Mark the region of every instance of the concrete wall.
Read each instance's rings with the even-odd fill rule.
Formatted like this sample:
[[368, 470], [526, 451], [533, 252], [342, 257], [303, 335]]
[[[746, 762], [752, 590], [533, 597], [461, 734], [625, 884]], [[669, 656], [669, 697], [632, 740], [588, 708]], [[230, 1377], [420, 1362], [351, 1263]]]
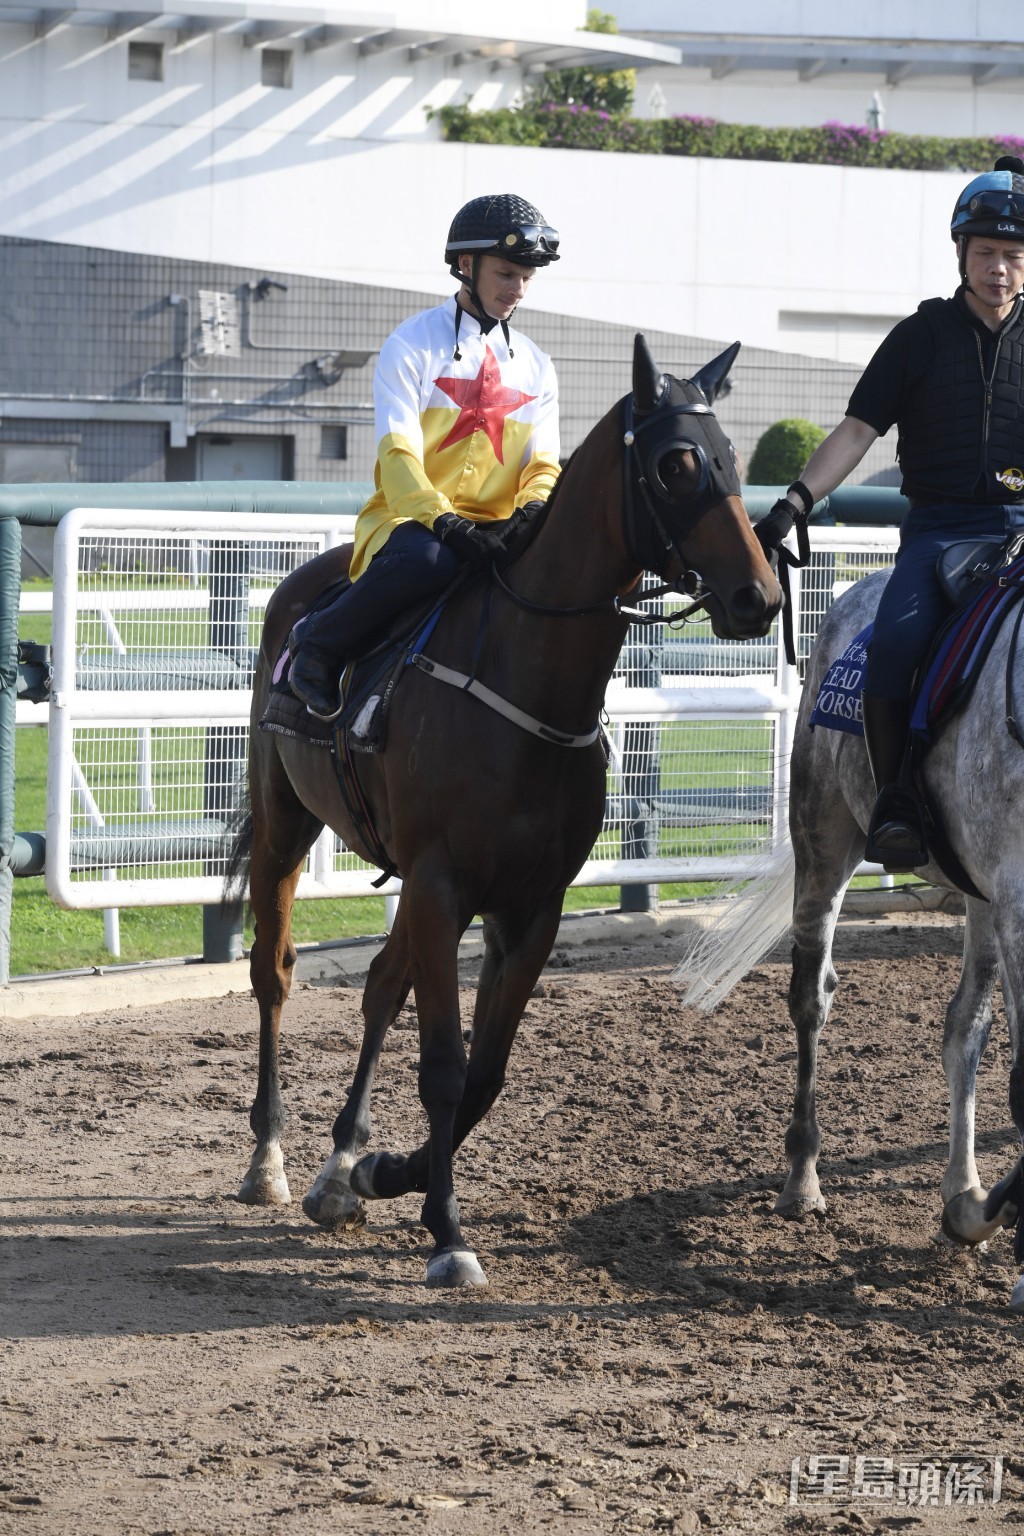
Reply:
[[[325, 280], [293, 274], [0, 237], [0, 276], [5, 344], [0, 351], [0, 479], [149, 480], [199, 478], [205, 445], [226, 437], [276, 438], [283, 446], [280, 474], [305, 480], [369, 480], [376, 454], [370, 390], [376, 350], [398, 322], [431, 300], [429, 294]], [[765, 428], [782, 416], [805, 416], [828, 428], [841, 416], [858, 371], [853, 367], [744, 347], [732, 375], [732, 385], [718, 412], [744, 460]], [[561, 385], [563, 449], [570, 452], [629, 386], [634, 326], [541, 312], [533, 306], [519, 317], [522, 326], [554, 360]], [[734, 337], [702, 338], [648, 327], [648, 341], [663, 368], [688, 377]], [[200, 295], [211, 290], [236, 300], [243, 319], [233, 352], [212, 356], [203, 350]], [[142, 401], [156, 410], [171, 406], [187, 430], [184, 446], [172, 447], [167, 425], [124, 419]], [[342, 349], [367, 355], [336, 377], [324, 378], [317, 359]], [[880, 444], [855, 478], [885, 476], [892, 459], [892, 445]], [[325, 429], [346, 427], [346, 459], [336, 460], [325, 454]], [[263, 275], [280, 284], [254, 300], [251, 286]]]

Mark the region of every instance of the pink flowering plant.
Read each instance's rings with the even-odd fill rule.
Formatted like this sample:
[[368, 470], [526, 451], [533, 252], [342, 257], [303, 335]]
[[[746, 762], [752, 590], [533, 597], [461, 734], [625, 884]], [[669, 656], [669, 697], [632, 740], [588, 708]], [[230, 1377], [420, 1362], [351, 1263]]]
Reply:
[[577, 102], [537, 101], [517, 107], [475, 113], [466, 106], [447, 106], [428, 114], [439, 119], [443, 136], [450, 141], [530, 145], [540, 147], [902, 169], [978, 171], [988, 167], [1002, 154], [1024, 155], [1024, 139], [1011, 136], [952, 138], [887, 131], [832, 121], [818, 127], [771, 127], [723, 122], [710, 117], [686, 114], [664, 119], [643, 119]]

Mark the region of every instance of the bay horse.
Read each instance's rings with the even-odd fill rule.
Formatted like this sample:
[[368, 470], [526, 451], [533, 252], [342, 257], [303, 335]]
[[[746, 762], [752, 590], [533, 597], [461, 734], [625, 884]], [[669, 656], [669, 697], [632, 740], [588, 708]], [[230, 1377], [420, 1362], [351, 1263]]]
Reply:
[[[941, 1186], [943, 1234], [958, 1244], [978, 1245], [1004, 1226], [1016, 1226], [1015, 1256], [1024, 1261], [1024, 1197], [1020, 1163], [989, 1192], [980, 1183], [974, 1148], [976, 1073], [990, 1032], [994, 983], [1000, 978], [1013, 1046], [1008, 1100], [1013, 1123], [1024, 1141], [1024, 749], [1012, 733], [1012, 692], [1021, 696], [1016, 625], [1006, 622], [996, 640], [968, 702], [935, 733], [922, 768], [925, 790], [948, 842], [978, 894], [965, 894], [966, 922], [960, 983], [946, 1010], [942, 1058], [950, 1099], [949, 1152]], [[835, 602], [821, 626], [811, 655], [796, 725], [791, 765], [790, 841], [777, 849], [762, 874], [690, 953], [675, 973], [687, 1001], [709, 1009], [793, 927], [792, 971], [788, 1003], [797, 1038], [797, 1078], [792, 1117], [784, 1139], [790, 1170], [774, 1210], [791, 1219], [827, 1209], [816, 1170], [821, 1140], [816, 1114], [817, 1047], [839, 980], [830, 959], [834, 932], [848, 883], [862, 859], [875, 794], [862, 736], [808, 724], [824, 676], [874, 616], [888, 573], [877, 572], [862, 579]], [[959, 889], [934, 860], [915, 872], [937, 886]], [[1008, 1305], [1024, 1313], [1024, 1278], [1018, 1278]]]
[[[627, 630], [629, 600], [647, 568], [672, 581], [697, 572], [714, 632], [734, 639], [764, 636], [780, 607], [781, 593], [744, 510], [729, 443], [711, 409], [739, 346], [735, 344], [686, 382], [662, 374], [640, 335], [634, 347], [633, 388], [594, 428], [566, 467], [529, 543], [504, 571], [469, 581], [448, 601], [426, 647], [434, 673], [410, 666], [394, 692], [384, 752], [359, 758], [361, 788], [380, 839], [376, 853], [349, 813], [327, 754], [301, 739], [259, 730], [275, 667], [291, 626], [336, 571], [336, 551], [318, 557], [284, 579], [268, 606], [254, 683], [248, 766], [249, 808], [235, 840], [229, 869], [240, 884], [248, 872], [255, 931], [249, 967], [260, 1016], [259, 1078], [249, 1123], [258, 1142], [238, 1198], [253, 1205], [290, 1202], [280, 1142], [284, 1118], [279, 1075], [279, 1025], [296, 957], [289, 916], [303, 860], [325, 823], [361, 858], [379, 863], [382, 848], [404, 882], [394, 927], [370, 968], [363, 997], [364, 1034], [352, 1086], [333, 1127], [334, 1150], [302, 1204], [312, 1221], [335, 1226], [368, 1200], [423, 1193], [422, 1221], [435, 1241], [425, 1274], [429, 1286], [485, 1285], [484, 1271], [463, 1237], [453, 1179], [453, 1153], [498, 1097], [521, 1014], [555, 941], [564, 894], [603, 826], [607, 767], [599, 726], [605, 691]], [[419, 1092], [429, 1126], [427, 1141], [409, 1154], [362, 1153], [370, 1136], [370, 1093], [384, 1037], [413, 988], [420, 1039]], [[460, 1018], [457, 958], [460, 938], [476, 914], [483, 916], [484, 948], [467, 1061]], [[518, 722], [439, 678], [446, 668], [470, 668], [484, 688], [520, 713]]]

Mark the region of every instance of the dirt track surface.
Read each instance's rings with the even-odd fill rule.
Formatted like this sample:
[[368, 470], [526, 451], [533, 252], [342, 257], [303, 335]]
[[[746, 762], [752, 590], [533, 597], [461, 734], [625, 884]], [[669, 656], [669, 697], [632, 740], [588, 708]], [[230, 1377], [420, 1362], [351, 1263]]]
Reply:
[[[824, 1042], [820, 1100], [827, 1217], [799, 1226], [773, 1217], [794, 1068], [783, 956], [762, 965], [711, 1018], [680, 1009], [669, 976], [680, 946], [670, 938], [556, 951], [522, 1027], [505, 1093], [456, 1165], [464, 1226], [491, 1281], [488, 1290], [438, 1294], [422, 1287], [426, 1248], [416, 1197], [371, 1207], [366, 1227], [334, 1234], [309, 1226], [297, 1204], [330, 1150], [329, 1127], [349, 1077], [360, 1032], [358, 989], [299, 988], [285, 1016], [290, 1209], [254, 1211], [233, 1200], [252, 1146], [246, 1118], [254, 1087], [255, 1007], [247, 998], [145, 1007], [78, 1019], [3, 1025], [0, 1039], [0, 1532], [33, 1533], [358, 1533], [737, 1532], [1000, 1530], [1024, 1523], [1020, 1321], [1004, 1308], [1016, 1274], [1007, 1236], [974, 1253], [935, 1244], [947, 1117], [939, 1057], [942, 1011], [958, 975], [959, 919], [843, 924], [836, 953], [842, 985]], [[408, 1009], [388, 1042], [376, 1099], [375, 1146], [409, 1147], [420, 1139], [415, 1018]], [[981, 1176], [991, 1182], [1011, 1167], [1005, 1024], [1000, 1017], [981, 1071], [978, 1121]], [[953, 1459], [985, 1463], [984, 1504], [945, 1506]], [[876, 1499], [854, 1491], [858, 1456], [889, 1458]], [[808, 1457], [844, 1456], [830, 1491]], [[930, 1499], [929, 1460], [941, 1469], [937, 1508], [914, 1502], [921, 1486]], [[991, 1456], [1003, 1456], [1002, 1501], [993, 1505]]]

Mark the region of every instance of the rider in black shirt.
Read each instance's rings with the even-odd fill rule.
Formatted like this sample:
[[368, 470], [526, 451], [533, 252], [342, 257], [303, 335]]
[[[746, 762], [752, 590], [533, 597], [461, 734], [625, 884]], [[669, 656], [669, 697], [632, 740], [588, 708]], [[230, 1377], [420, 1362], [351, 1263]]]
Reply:
[[846, 416], [812, 455], [801, 475], [757, 531], [769, 543], [848, 476], [880, 434], [899, 424], [897, 454], [911, 510], [903, 520], [897, 562], [882, 595], [875, 621], [862, 700], [864, 732], [877, 795], [865, 857], [895, 872], [917, 868], [928, 860], [922, 810], [904, 772], [914, 679], [948, 608], [935, 571], [939, 553], [958, 539], [1004, 534], [1024, 524], [1024, 161], [1008, 156], [966, 186], [955, 207], [950, 230], [958, 252], [961, 283], [952, 299], [927, 299], [913, 315], [898, 323], [878, 348], [852, 394]]

